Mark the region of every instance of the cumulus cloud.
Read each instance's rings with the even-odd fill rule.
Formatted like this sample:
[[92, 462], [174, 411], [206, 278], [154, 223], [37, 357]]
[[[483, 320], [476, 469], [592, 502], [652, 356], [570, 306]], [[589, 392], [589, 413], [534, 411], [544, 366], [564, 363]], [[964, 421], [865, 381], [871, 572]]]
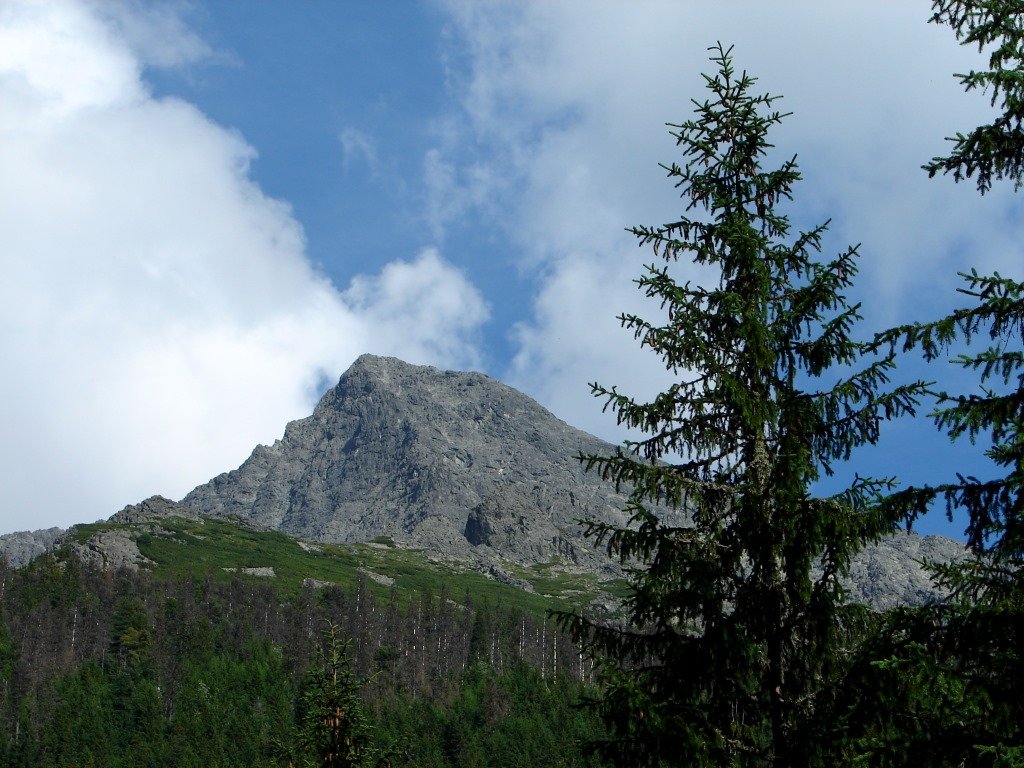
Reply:
[[490, 176], [491, 166], [486, 164], [453, 162], [447, 159], [439, 149], [431, 148], [425, 155], [423, 165], [424, 201], [424, 217], [435, 242], [443, 242], [449, 226], [468, 214], [478, 214], [487, 209], [494, 189], [496, 180]]
[[203, 39], [189, 28], [180, 12], [187, 7], [185, 0], [167, 0], [162, 3], [151, 3], [146, 0], [84, 0], [90, 12], [97, 15], [112, 35], [123, 40], [130, 48], [139, 64], [160, 67], [174, 67], [212, 59], [224, 62], [233, 60], [231, 56], [212, 50]]
[[489, 311], [482, 297], [463, 280], [458, 272], [442, 260], [435, 249], [425, 249], [413, 262], [395, 261], [385, 266], [377, 276], [361, 276], [354, 278], [343, 296], [345, 302], [373, 332], [390, 340], [388, 351], [409, 362], [426, 363], [437, 361], [456, 361], [463, 367], [480, 367], [480, 356], [472, 333], [488, 319]]
[[638, 397], [652, 397], [670, 382], [667, 372], [651, 365], [649, 352], [640, 348], [630, 333], [623, 331], [616, 316], [618, 312], [629, 311], [653, 319], [657, 316], [642, 300], [634, 289], [635, 268], [628, 262], [596, 261], [588, 254], [571, 254], [559, 260], [547, 275], [534, 303], [532, 318], [516, 326], [513, 333], [519, 347], [511, 366], [518, 383], [529, 390], [554, 412], [570, 423], [616, 440], [624, 435], [610, 414], [599, 414], [605, 402], [592, 399], [591, 385], [595, 383], [608, 388], [615, 386]]
[[[625, 309], [652, 310], [630, 283], [649, 256], [638, 252], [625, 226], [667, 222], [680, 213], [678, 198], [656, 164], [673, 160], [673, 143], [663, 123], [684, 121], [692, 112], [691, 98], [703, 99], [708, 46], [718, 40], [734, 45], [735, 64], [759, 77], [757, 90], [785, 95], [778, 107], [795, 113], [774, 136], [780, 157], [798, 154], [804, 177], [789, 212], [795, 226], [812, 226], [832, 217], [829, 251], [862, 242], [861, 295], [869, 328], [933, 315], [955, 300], [956, 270], [975, 265], [984, 270], [1018, 264], [1024, 225], [1007, 188], [980, 198], [971, 186], [927, 179], [919, 165], [945, 149], [942, 137], [984, 120], [990, 109], [984, 96], [965, 95], [950, 73], [980, 66], [977, 51], [958, 47], [949, 29], [927, 25], [929, 2], [867, 2], [851, 6], [819, 2], [755, 3], [583, 2], [478, 3], [455, 0], [447, 4], [452, 34], [449, 80], [461, 104], [448, 140], [435, 147], [433, 161], [457, 185], [468, 146], [476, 149], [463, 164], [486, 167], [477, 177], [501, 182], [473, 187], [479, 215], [501, 211], [493, 221], [522, 249], [522, 265], [538, 279], [531, 317], [517, 328], [518, 353], [507, 377], [582, 427], [614, 439], [621, 436], [599, 402], [577, 401], [583, 383], [594, 379], [642, 394], [658, 391], [663, 374], [658, 360], [642, 354], [609, 317]], [[692, 276], [681, 264], [680, 277]]]
[[52, 2], [6, 2], [0, 9], [0, 188], [0, 347], [5, 363], [0, 383], [0, 412], [6, 435], [0, 454], [0, 531], [68, 524], [103, 517], [154, 492], [178, 498], [195, 485], [241, 462], [256, 443], [278, 438], [286, 421], [309, 413], [322, 380], [336, 377], [360, 352], [369, 351], [452, 367], [477, 362], [476, 334], [488, 311], [477, 290], [433, 250], [386, 266], [379, 275], [359, 277], [342, 293], [312, 267], [305, 254], [303, 232], [285, 203], [267, 197], [248, 175], [254, 151], [237, 132], [218, 126], [187, 102], [152, 97], [142, 76], [145, 65], [179, 65], [209, 54], [170, 12], [132, 4]]

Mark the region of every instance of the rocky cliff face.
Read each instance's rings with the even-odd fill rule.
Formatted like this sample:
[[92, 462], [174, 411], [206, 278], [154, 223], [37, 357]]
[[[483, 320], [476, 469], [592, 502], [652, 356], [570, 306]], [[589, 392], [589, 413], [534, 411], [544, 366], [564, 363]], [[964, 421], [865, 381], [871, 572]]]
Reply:
[[[323, 397], [310, 417], [290, 423], [273, 446], [258, 446], [242, 466], [192, 490], [179, 505], [156, 496], [113, 515], [110, 522], [145, 528], [168, 516], [231, 516], [306, 540], [338, 543], [367, 541], [383, 535], [432, 557], [465, 560], [500, 579], [511, 580], [506, 565], [544, 563], [556, 558], [569, 567], [616, 574], [618, 567], [581, 535], [578, 519], [602, 519], [622, 525], [624, 497], [594, 475], [585, 473], [575, 457], [580, 453], [608, 454], [615, 448], [564, 423], [525, 395], [480, 373], [450, 372], [367, 355], [360, 358]], [[883, 608], [899, 603], [918, 603], [935, 595], [921, 559], [944, 562], [963, 555], [962, 544], [948, 539], [899, 534], [859, 553], [852, 563], [849, 582], [852, 599]], [[129, 534], [96, 535], [78, 548], [80, 556], [113, 568], [145, 565]], [[60, 529], [0, 537], [0, 551], [18, 566], [60, 540]]]
[[16, 532], [0, 536], [0, 556], [5, 557], [9, 565], [17, 568], [26, 564], [36, 557], [44, 553], [54, 546], [66, 532], [62, 528], [55, 527], [48, 529]]
[[853, 557], [846, 583], [851, 601], [865, 603], [877, 609], [886, 609], [900, 605], [918, 605], [936, 597], [937, 593], [922, 562], [946, 563], [965, 556], [966, 550], [962, 543], [940, 536], [920, 536], [914, 533], [901, 532], [866, 548]]
[[580, 564], [601, 565], [605, 559], [579, 534], [578, 518], [622, 520], [622, 498], [596, 477], [584, 472], [575, 457], [581, 452], [607, 452], [613, 448], [559, 420], [527, 396], [484, 375], [410, 365], [396, 359], [365, 355], [324, 395], [311, 417], [288, 424], [283, 438], [270, 447], [259, 446], [241, 467], [191, 491], [182, 503], [206, 515], [236, 515], [301, 538], [333, 542], [365, 541], [378, 535], [446, 557], [472, 559], [500, 557], [523, 563], [546, 562], [555, 556]]
[[[368, 355], [360, 357], [334, 388], [325, 394], [311, 417], [288, 424], [283, 438], [270, 447], [259, 446], [241, 467], [191, 491], [182, 504], [204, 514], [238, 516], [301, 538], [331, 542], [354, 542], [385, 535], [404, 545], [425, 549], [432, 556], [469, 560], [493, 569], [504, 560], [527, 564], [558, 558], [582, 567], [613, 571], [615, 566], [583, 536], [576, 520], [597, 518], [623, 523], [623, 498], [610, 485], [583, 471], [576, 457], [580, 452], [606, 454], [615, 448], [564, 423], [523, 394], [482, 374], [451, 372]], [[935, 595], [920, 559], [946, 561], [962, 555], [963, 545], [949, 539], [901, 534], [863, 551], [851, 563], [851, 597], [879, 607], [920, 602]]]

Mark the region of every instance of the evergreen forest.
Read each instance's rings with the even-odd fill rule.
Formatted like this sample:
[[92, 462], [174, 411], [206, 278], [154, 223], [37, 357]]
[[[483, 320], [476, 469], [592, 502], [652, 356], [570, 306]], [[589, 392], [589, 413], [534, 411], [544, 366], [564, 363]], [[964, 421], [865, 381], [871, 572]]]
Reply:
[[[114, 571], [83, 567], [75, 560], [44, 557], [21, 569], [0, 572], [0, 680], [0, 764], [7, 766], [256, 766], [321, 765], [320, 741], [307, 739], [322, 722], [323, 698], [343, 674], [367, 748], [342, 765], [378, 764], [400, 766], [592, 766], [580, 746], [598, 734], [597, 718], [577, 706], [587, 676], [573, 647], [545, 616], [491, 603], [475, 605], [465, 592], [452, 600], [444, 590], [404, 599], [394, 593], [382, 599], [362, 581], [352, 590], [310, 587], [286, 596], [260, 580], [219, 577], [162, 579], [146, 572]], [[332, 640], [345, 639], [331, 655]]]

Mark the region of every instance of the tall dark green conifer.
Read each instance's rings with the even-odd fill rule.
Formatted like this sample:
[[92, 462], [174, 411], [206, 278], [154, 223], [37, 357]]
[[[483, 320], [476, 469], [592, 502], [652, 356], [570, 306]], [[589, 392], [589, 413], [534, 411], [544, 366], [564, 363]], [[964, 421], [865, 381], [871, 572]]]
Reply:
[[[979, 387], [969, 393], [936, 392], [935, 425], [953, 440], [981, 441], [995, 468], [990, 478], [959, 475], [943, 483], [896, 493], [889, 503], [911, 521], [939, 497], [945, 500], [950, 516], [957, 510], [967, 515], [966, 533], [971, 556], [958, 563], [932, 567], [935, 580], [950, 591], [944, 603], [900, 611], [889, 618], [873, 644], [874, 670], [882, 675], [855, 696], [863, 705], [854, 709], [853, 728], [862, 734], [862, 747], [872, 761], [882, 754], [892, 765], [1024, 766], [1024, 701], [1019, 690], [1024, 679], [1024, 343], [1024, 282], [997, 274], [983, 276], [973, 271], [962, 275], [970, 303], [937, 321], [907, 325], [880, 335], [880, 342], [908, 350], [919, 349], [927, 360], [945, 360], [951, 349], [965, 348], [952, 362], [979, 375]], [[951, 26], [960, 42], [989, 52], [989, 69], [958, 76], [966, 89], [986, 89], [1000, 112], [992, 123], [955, 136], [951, 153], [924, 166], [932, 177], [941, 170], [958, 180], [973, 179], [983, 195], [995, 180], [1009, 179], [1020, 189], [1024, 179], [1024, 4], [1021, 0], [935, 0], [932, 21]]]
[[[812, 496], [812, 486], [857, 447], [877, 440], [882, 421], [913, 410], [917, 385], [883, 392], [893, 357], [868, 358], [852, 333], [860, 314], [843, 296], [857, 270], [855, 247], [824, 263], [817, 261], [825, 225], [794, 235], [781, 207], [800, 178], [794, 158], [768, 169], [769, 131], [785, 117], [773, 108], [777, 97], [754, 94], [754, 78], [734, 70], [730, 52], [717, 45], [711, 59], [719, 71], [705, 80], [710, 94], [687, 123], [672, 126], [682, 160], [664, 167], [686, 204], [680, 219], [667, 225], [631, 230], [663, 263], [650, 265], [637, 284], [662, 310], [659, 322], [625, 314], [620, 320], [659, 358], [678, 381], [648, 404], [595, 384], [621, 422], [648, 434], [611, 457], [585, 457], [588, 466], [631, 490], [632, 524], [623, 530], [593, 523], [590, 531], [627, 564], [633, 564], [627, 629], [596, 626], [582, 619], [563, 617], [589, 654], [600, 660], [605, 688], [599, 707], [613, 735], [601, 751], [617, 765], [806, 766], [827, 763], [816, 720], [819, 705], [844, 667], [844, 655], [865, 609], [846, 605], [840, 581], [852, 556], [866, 543], [894, 530], [876, 505], [890, 481], [857, 477], [844, 492], [823, 499]], [[675, 264], [690, 259], [713, 278], [708, 288], [675, 279]], [[690, 524], [675, 528], [661, 520], [666, 507], [688, 512]]]
[[1024, 180], [1024, 83], [1024, 4], [1019, 0], [934, 0], [932, 22], [951, 26], [962, 45], [976, 45], [980, 51], [989, 50], [989, 69], [957, 75], [966, 91], [977, 89], [990, 94], [991, 104], [1000, 110], [991, 123], [975, 127], [967, 133], [958, 133], [950, 139], [955, 144], [949, 155], [936, 157], [924, 167], [931, 177], [939, 173], [952, 173], [956, 181], [973, 177], [982, 195], [991, 188], [993, 180], [1012, 179], [1019, 190]]
[[318, 650], [317, 657], [304, 682], [299, 698], [297, 755], [289, 758], [289, 767], [330, 768], [381, 768], [392, 765], [389, 755], [375, 746], [372, 740], [372, 730], [359, 697], [361, 685], [352, 671], [347, 642], [341, 639], [339, 627], [331, 623], [326, 631], [325, 646]]

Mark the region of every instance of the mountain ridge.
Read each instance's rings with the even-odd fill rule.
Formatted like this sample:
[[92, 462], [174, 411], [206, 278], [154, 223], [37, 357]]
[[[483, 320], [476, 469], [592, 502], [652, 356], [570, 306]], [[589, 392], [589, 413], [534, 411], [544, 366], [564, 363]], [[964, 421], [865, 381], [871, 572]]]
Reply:
[[[508, 583], [518, 583], [513, 571], [523, 566], [551, 563], [563, 571], [591, 572], [607, 579], [622, 575], [622, 568], [584, 536], [579, 519], [599, 519], [623, 525], [625, 496], [580, 465], [578, 454], [609, 454], [617, 448], [563, 422], [526, 395], [482, 373], [446, 371], [389, 358], [363, 354], [321, 398], [310, 416], [290, 422], [274, 444], [257, 446], [239, 467], [196, 487], [178, 503], [157, 496], [119, 511], [107, 522], [130, 530], [99, 532], [72, 546], [78, 556], [106, 567], [146, 565], [131, 537], [161, 517], [234, 518], [257, 529], [277, 531], [310, 543], [352, 544], [383, 538], [405, 548], [420, 549], [427, 558], [460, 562]], [[944, 562], [963, 555], [964, 545], [949, 539], [902, 532], [866, 548], [850, 563], [850, 598], [882, 608], [901, 603], [919, 603], [938, 596], [920, 559]], [[0, 549], [16, 565], [68, 539], [51, 531], [0, 536]]]
[[597, 568], [606, 561], [583, 537], [576, 520], [591, 517], [624, 524], [623, 497], [578, 464], [578, 453], [605, 453], [614, 447], [561, 421], [526, 395], [481, 373], [445, 371], [428, 366], [414, 366], [396, 359], [364, 355], [324, 394], [311, 416], [289, 423], [282, 438], [270, 446], [259, 446], [237, 470], [224, 473], [186, 495], [181, 504], [211, 516], [236, 515], [307, 540], [344, 543], [385, 535], [404, 545], [423, 547], [442, 557], [530, 562], [559, 558]]

